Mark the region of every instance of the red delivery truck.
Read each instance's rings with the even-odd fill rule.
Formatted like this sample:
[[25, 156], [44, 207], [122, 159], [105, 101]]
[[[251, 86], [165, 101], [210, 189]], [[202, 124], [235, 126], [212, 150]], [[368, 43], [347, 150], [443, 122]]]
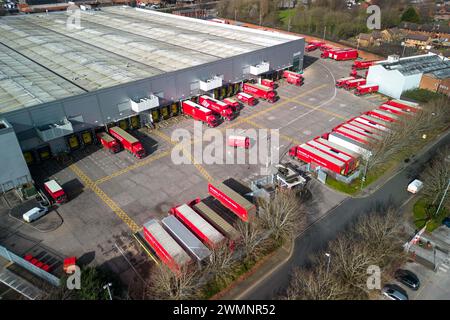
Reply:
[[291, 157], [295, 157], [302, 161], [306, 163], [312, 163], [322, 167], [339, 174], [344, 175], [346, 174], [346, 166], [344, 162], [329, 155], [306, 144], [302, 144], [294, 147], [289, 150], [289, 154]]
[[235, 147], [235, 148], [240, 147], [247, 149], [248, 149], [250, 145], [250, 141], [249, 137], [243, 136], [234, 135], [230, 135], [228, 138], [227, 143], [228, 146]]
[[116, 153], [120, 151], [121, 147], [117, 140], [112, 137], [112, 136], [105, 132], [98, 132], [97, 135], [98, 140], [103, 146], [105, 148], [110, 152], [112, 153]]
[[385, 111], [380, 109], [375, 109], [367, 112], [374, 117], [390, 122], [397, 122], [399, 119], [399, 117], [390, 112]]
[[352, 66], [353, 69], [359, 70], [366, 69], [375, 64], [375, 63], [380, 60], [365, 60], [367, 61], [361, 60], [355, 60], [353, 65]]
[[252, 95], [255, 97], [264, 99], [271, 103], [275, 102], [276, 98], [276, 94], [274, 90], [271, 88], [258, 84], [244, 83], [243, 86], [243, 91], [248, 94]]
[[244, 103], [250, 105], [248, 106], [253, 106], [255, 105], [257, 101], [256, 100], [253, 96], [243, 92], [239, 92], [236, 96], [237, 99]]
[[190, 257], [176, 241], [169, 234], [160, 224], [156, 219], [152, 219], [144, 224], [143, 227], [144, 236], [149, 245], [158, 256], [164, 264], [166, 264], [172, 271], [177, 272], [183, 267], [188, 265], [193, 262]]
[[337, 51], [331, 53], [331, 58], [337, 61], [353, 60], [358, 58], [358, 51], [355, 49], [346, 49]]
[[283, 73], [283, 78], [285, 78], [288, 83], [300, 86], [302, 85], [304, 81], [304, 77], [301, 74], [297, 73], [287, 70], [286, 69]]
[[366, 83], [366, 79], [362, 78], [356, 78], [358, 79], [350, 80], [346, 81], [344, 84], [344, 89], [349, 90], [356, 88], [358, 86], [367, 84]]
[[261, 81], [261, 85], [263, 85], [273, 89], [275, 89], [275, 82], [273, 80], [267, 79], [262, 79]]
[[67, 202], [67, 196], [65, 192], [61, 186], [60, 186], [56, 180], [50, 180], [44, 183], [44, 187], [46, 191], [50, 196], [57, 204], [61, 204]]
[[355, 95], [364, 95], [366, 94], [378, 92], [379, 88], [379, 86], [377, 85], [371, 85], [365, 84], [363, 85], [357, 86], [355, 91]]
[[342, 88], [345, 84], [348, 81], [355, 80], [356, 78], [352, 76], [348, 77], [341, 78], [336, 80], [335, 86], [338, 88]]
[[209, 109], [197, 104], [190, 100], [186, 100], [182, 102], [182, 108], [184, 113], [189, 115], [196, 120], [202, 121], [202, 122], [207, 124], [210, 127], [216, 127], [219, 123], [219, 117], [217, 113]]
[[338, 50], [342, 50], [339, 48], [337, 48], [329, 45], [325, 45], [321, 47], [320, 46], [321, 54], [321, 58], [330, 58], [332, 53], [333, 53]]
[[218, 183], [214, 184], [208, 183], [208, 190], [209, 194], [218, 200], [223, 205], [229, 209], [235, 214], [243, 221], [248, 221], [250, 215], [256, 214], [256, 206], [252, 203], [236, 192], [229, 187], [222, 183]]
[[310, 52], [315, 50], [319, 47], [317, 45], [310, 43], [305, 46], [305, 50], [306, 52]]
[[222, 101], [224, 102], [230, 106], [234, 112], [238, 112], [239, 111], [241, 107], [239, 103], [236, 99], [230, 98], [226, 98]]
[[121, 143], [125, 150], [126, 150], [131, 153], [135, 156], [140, 159], [142, 159], [146, 154], [145, 150], [142, 145], [141, 142], [131, 135], [124, 130], [119, 127], [113, 127], [109, 129], [109, 133]]
[[229, 105], [224, 102], [218, 100], [205, 95], [201, 95], [198, 100], [199, 104], [219, 114], [222, 118], [230, 121], [236, 117], [236, 114]]
[[386, 104], [381, 104], [383, 105], [379, 106], [379, 109], [390, 112], [391, 113], [398, 115], [407, 116], [405, 115], [410, 115], [413, 113], [404, 110], [400, 108]]
[[348, 173], [354, 171], [357, 167], [359, 163], [358, 164], [358, 159], [339, 151], [339, 149], [332, 148], [326, 145], [324, 145], [314, 140], [310, 140], [306, 144], [320, 151], [341, 161], [344, 162], [345, 166], [345, 172]]
[[210, 224], [204, 219], [187, 204], [184, 204], [179, 206], [175, 207], [170, 210], [170, 213], [174, 215], [190, 230], [200, 239], [207, 245], [212, 248], [216, 247], [225, 240], [224, 236]]
[[406, 111], [411, 112], [416, 112], [420, 110], [421, 108], [418, 104], [410, 102], [398, 100], [390, 100], [385, 103], [385, 104], [390, 105], [395, 107], [400, 108]]

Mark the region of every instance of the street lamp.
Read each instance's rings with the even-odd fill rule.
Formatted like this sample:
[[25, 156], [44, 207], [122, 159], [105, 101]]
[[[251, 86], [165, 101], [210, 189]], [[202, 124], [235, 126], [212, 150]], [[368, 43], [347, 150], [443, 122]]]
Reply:
[[112, 285], [112, 283], [109, 283], [105, 285], [104, 284], [103, 289], [107, 289], [109, 296], [110, 300], [112, 300], [112, 296], [111, 293], [110, 288]]
[[447, 193], [450, 186], [450, 180], [449, 178], [447, 186], [442, 197], [436, 212], [435, 215], [437, 217], [439, 213], [441, 207], [445, 198]]
[[325, 253], [325, 255], [328, 259], [327, 268], [327, 276], [329, 273], [330, 264], [331, 260], [331, 256], [330, 253]]

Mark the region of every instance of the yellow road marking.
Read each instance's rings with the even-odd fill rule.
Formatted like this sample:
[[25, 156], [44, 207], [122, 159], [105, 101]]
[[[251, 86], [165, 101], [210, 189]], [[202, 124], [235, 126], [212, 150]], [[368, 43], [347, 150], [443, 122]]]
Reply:
[[137, 234], [133, 234], [133, 236], [139, 244], [144, 250], [152, 259], [158, 266], [159, 264], [159, 263], [155, 257], [153, 255], [142, 242], [136, 235]]
[[340, 119], [347, 120], [347, 118], [331, 111], [330, 111], [323, 109], [322, 110], [320, 106], [313, 106], [307, 103], [303, 102], [299, 102], [297, 101], [298, 104], [304, 107], [308, 108], [312, 110], [317, 111], [334, 116], [335, 117]]
[[[299, 145], [303, 143], [298, 140], [296, 140], [296, 139], [284, 134], [278, 133], [279, 137], [283, 138], [284, 139], [297, 145]], [[255, 127], [260, 128], [264, 128], [264, 127], [255, 122], [251, 120], [244, 120], [244, 122], [249, 124]]]

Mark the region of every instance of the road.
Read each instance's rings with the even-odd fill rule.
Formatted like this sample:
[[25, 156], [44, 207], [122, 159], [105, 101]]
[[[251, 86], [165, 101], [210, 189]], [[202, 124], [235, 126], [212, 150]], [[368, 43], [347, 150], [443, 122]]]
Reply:
[[304, 233], [296, 239], [294, 252], [291, 258], [281, 267], [269, 276], [246, 292], [240, 299], [257, 300], [267, 300], [274, 299], [286, 289], [288, 285], [291, 271], [293, 267], [304, 265], [308, 261], [308, 256], [322, 249], [326, 246], [327, 242], [333, 239], [358, 217], [369, 212], [370, 210], [379, 206], [383, 206], [392, 205], [398, 207], [410, 199], [411, 195], [406, 190], [406, 186], [421, 172], [423, 164], [427, 162], [433, 154], [436, 149], [442, 146], [450, 144], [450, 131], [431, 147], [429, 151], [421, 155], [413, 161], [389, 180], [380, 188], [368, 197], [362, 198], [349, 198], [340, 205], [328, 213], [326, 217], [314, 224]]

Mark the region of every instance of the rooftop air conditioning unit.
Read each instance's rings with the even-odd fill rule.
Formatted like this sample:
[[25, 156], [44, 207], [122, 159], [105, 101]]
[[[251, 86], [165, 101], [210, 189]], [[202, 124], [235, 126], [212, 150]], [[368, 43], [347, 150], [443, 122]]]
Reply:
[[270, 68], [270, 66], [268, 62], [261, 62], [263, 63], [254, 66], [250, 66], [250, 74], [255, 75], [259, 75], [268, 72]]
[[150, 97], [142, 98], [137, 101], [130, 99], [131, 104], [131, 108], [133, 111], [138, 113], [144, 111], [154, 108], [159, 106], [159, 100], [158, 96], [153, 95], [148, 96]]
[[400, 56], [398, 55], [389, 55], [387, 61], [390, 63], [398, 62], [400, 60]]
[[222, 86], [222, 77], [218, 76], [214, 76], [214, 77], [205, 81], [200, 80], [199, 82], [199, 86], [202, 91], [209, 91]]

